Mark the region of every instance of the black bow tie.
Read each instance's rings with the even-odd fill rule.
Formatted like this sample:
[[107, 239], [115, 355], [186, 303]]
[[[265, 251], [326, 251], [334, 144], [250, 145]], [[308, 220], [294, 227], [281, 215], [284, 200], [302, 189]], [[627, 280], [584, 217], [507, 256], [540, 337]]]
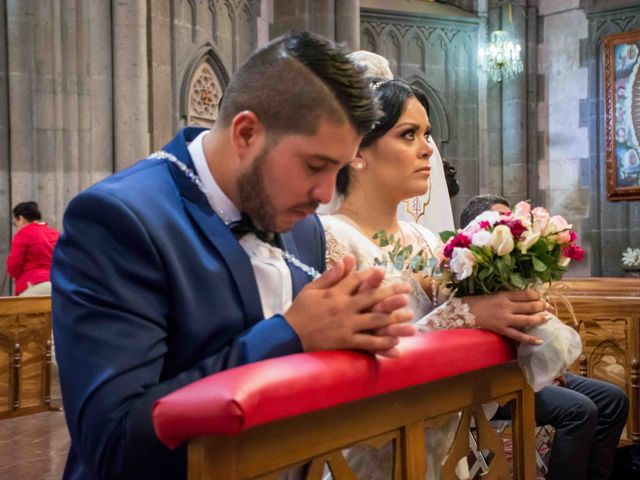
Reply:
[[229, 227], [231, 231], [238, 240], [242, 238], [245, 235], [251, 233], [255, 234], [257, 238], [264, 242], [274, 245], [276, 244], [276, 236], [275, 232], [266, 231], [257, 228], [249, 216], [243, 212], [240, 220], [230, 223]]

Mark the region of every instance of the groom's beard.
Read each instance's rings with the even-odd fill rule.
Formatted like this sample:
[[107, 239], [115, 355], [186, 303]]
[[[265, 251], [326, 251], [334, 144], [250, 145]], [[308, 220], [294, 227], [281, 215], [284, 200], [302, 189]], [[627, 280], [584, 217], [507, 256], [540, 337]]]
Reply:
[[264, 178], [264, 171], [267, 163], [269, 150], [266, 146], [255, 158], [252, 168], [238, 177], [237, 184], [242, 211], [249, 215], [255, 225], [261, 229], [268, 231], [278, 231], [277, 227], [276, 210], [272, 200], [267, 191]]

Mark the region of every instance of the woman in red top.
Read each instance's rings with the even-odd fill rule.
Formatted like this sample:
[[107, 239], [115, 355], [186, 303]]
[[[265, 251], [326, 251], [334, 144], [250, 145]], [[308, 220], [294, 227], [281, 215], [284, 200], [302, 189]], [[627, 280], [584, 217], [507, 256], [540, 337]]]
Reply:
[[16, 296], [51, 295], [50, 271], [54, 247], [60, 235], [58, 231], [50, 227], [46, 223], [41, 221], [42, 215], [36, 202], [31, 201], [17, 204], [13, 210], [14, 226], [18, 229], [14, 236], [7, 262], [7, 273], [16, 280]]

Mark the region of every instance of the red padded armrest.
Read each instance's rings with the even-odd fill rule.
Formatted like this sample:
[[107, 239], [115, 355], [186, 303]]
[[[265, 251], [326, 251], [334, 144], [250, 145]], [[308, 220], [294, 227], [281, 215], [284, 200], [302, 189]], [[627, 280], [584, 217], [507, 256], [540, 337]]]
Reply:
[[296, 354], [249, 364], [217, 373], [186, 386], [158, 400], [153, 406], [153, 420], [158, 438], [171, 449], [194, 436], [217, 435], [233, 435], [262, 424], [386, 393], [500, 364], [516, 358], [515, 350], [511, 342], [495, 334], [481, 330], [461, 329], [435, 332], [403, 338], [399, 345], [402, 354], [401, 358], [391, 359], [353, 351], [328, 351]]

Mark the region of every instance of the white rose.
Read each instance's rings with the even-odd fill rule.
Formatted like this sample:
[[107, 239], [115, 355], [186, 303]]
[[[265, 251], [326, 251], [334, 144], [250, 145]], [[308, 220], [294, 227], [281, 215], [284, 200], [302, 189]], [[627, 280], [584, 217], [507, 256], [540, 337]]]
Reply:
[[487, 231], [483, 230], [474, 234], [471, 239], [471, 243], [475, 246], [482, 248], [482, 247], [489, 246], [491, 242], [491, 233]]
[[513, 237], [509, 228], [505, 225], [499, 225], [495, 227], [491, 235], [491, 247], [497, 255], [502, 256], [509, 254], [513, 250], [514, 246], [514, 242]]
[[567, 257], [561, 256], [558, 262], [558, 265], [561, 267], [565, 267], [569, 265], [571, 259]]
[[540, 233], [538, 232], [527, 231], [523, 235], [522, 239], [518, 243], [518, 247], [523, 254], [527, 252], [530, 247], [537, 242], [540, 237]]
[[476, 259], [474, 254], [469, 249], [457, 247], [453, 250], [450, 264], [450, 268], [456, 275], [457, 280], [460, 281], [468, 277], [472, 274], [474, 265], [476, 264]]

